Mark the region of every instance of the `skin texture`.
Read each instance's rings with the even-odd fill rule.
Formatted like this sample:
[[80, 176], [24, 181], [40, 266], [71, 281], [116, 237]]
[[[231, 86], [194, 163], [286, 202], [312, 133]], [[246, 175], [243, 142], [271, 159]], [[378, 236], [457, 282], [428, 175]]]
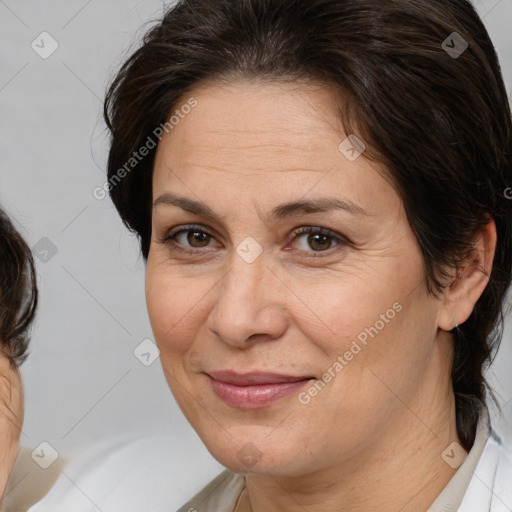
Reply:
[[[350, 162], [337, 148], [345, 138], [330, 91], [323, 86], [240, 81], [229, 84], [205, 84], [193, 91], [197, 106], [160, 141], [154, 166], [153, 200], [167, 193], [205, 203], [219, 218], [215, 219], [164, 203], [154, 206], [152, 238], [146, 273], [147, 304], [165, 375], [178, 404], [213, 456], [229, 469], [246, 475], [247, 485], [236, 511], [425, 511], [455, 473], [440, 456], [451, 442], [458, 441], [450, 374], [452, 351], [450, 329], [466, 320], [488, 281], [478, 266], [490, 273], [496, 236], [492, 220], [475, 239], [475, 253], [468, 259], [467, 268], [438, 299], [427, 293], [421, 254], [398, 195], [381, 167], [363, 157]], [[297, 392], [268, 407], [248, 411], [226, 405], [213, 392], [206, 372], [222, 370], [272, 372], [320, 379], [366, 328], [373, 326], [397, 303], [401, 309], [307, 405], [299, 401]], [[271, 219], [271, 211], [280, 204], [327, 197], [350, 201], [366, 213], [338, 210], [310, 213], [301, 211], [283, 219]], [[264, 251], [253, 263], [247, 263], [235, 250], [248, 237], [255, 239]], [[164, 242], [172, 229], [195, 224], [210, 237], [181, 234]], [[296, 232], [302, 226], [330, 229], [334, 237], [324, 239]], [[248, 468], [238, 456], [239, 449], [252, 450], [254, 461]]]
[[6, 357], [0, 356], [0, 434], [1, 452], [0, 475], [0, 497], [4, 494], [8, 479], [14, 464], [18, 451], [21, 428], [23, 421], [24, 401], [22, 383], [20, 375], [18, 371], [13, 369]]

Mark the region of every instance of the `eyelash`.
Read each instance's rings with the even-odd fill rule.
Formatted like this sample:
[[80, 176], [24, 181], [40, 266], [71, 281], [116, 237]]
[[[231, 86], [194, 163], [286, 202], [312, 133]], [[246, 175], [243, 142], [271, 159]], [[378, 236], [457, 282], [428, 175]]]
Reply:
[[[298, 250], [309, 255], [307, 257], [317, 258], [326, 255], [331, 255], [333, 249], [345, 246], [350, 243], [347, 238], [332, 231], [326, 228], [313, 227], [309, 226], [305, 226], [297, 229], [294, 233], [294, 237], [292, 242], [296, 240], [301, 236], [306, 234], [313, 235], [321, 235], [330, 237], [336, 244], [332, 247], [323, 251], [306, 251]], [[185, 248], [174, 240], [180, 234], [194, 231], [208, 236], [214, 238], [213, 235], [202, 227], [197, 225], [187, 225], [170, 232], [163, 238], [158, 241], [160, 244], [167, 245], [172, 251], [176, 251], [187, 254], [197, 255], [201, 250], [200, 248], [192, 249]]]

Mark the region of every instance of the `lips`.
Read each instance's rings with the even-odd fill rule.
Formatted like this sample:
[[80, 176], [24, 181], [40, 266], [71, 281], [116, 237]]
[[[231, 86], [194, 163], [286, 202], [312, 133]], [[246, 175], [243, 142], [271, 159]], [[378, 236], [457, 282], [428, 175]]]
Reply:
[[272, 373], [254, 372], [243, 374], [239, 374], [232, 371], [221, 371], [217, 372], [212, 372], [208, 373], [209, 376], [218, 381], [238, 386], [245, 386], [269, 384], [277, 384], [297, 382], [313, 378], [309, 376], [294, 376]]
[[230, 371], [208, 372], [213, 391], [219, 398], [232, 407], [251, 409], [266, 407], [287, 396], [297, 391], [312, 379], [312, 377], [306, 376], [295, 376], [271, 373], [255, 372], [240, 374]]

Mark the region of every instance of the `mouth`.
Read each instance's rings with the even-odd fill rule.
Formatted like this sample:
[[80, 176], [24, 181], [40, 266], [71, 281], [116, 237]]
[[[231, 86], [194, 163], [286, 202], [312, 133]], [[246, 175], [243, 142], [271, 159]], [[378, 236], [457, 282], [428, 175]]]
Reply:
[[223, 401], [233, 407], [245, 409], [253, 409], [267, 407], [287, 396], [294, 393], [315, 378], [308, 376], [297, 376], [269, 373], [255, 372], [240, 374], [231, 371], [207, 372], [214, 393]]

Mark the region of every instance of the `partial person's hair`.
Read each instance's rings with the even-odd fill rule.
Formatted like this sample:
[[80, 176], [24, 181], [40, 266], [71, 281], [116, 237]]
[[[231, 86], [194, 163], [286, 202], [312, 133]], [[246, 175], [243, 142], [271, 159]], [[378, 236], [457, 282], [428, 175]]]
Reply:
[[200, 84], [246, 79], [323, 84], [331, 88], [338, 100], [340, 124], [347, 135], [355, 134], [366, 144], [365, 158], [384, 164], [390, 178], [402, 200], [423, 257], [426, 285], [431, 294], [438, 294], [472, 251], [475, 232], [492, 217], [497, 225], [498, 244], [488, 284], [468, 320], [452, 332], [454, 339], [453, 387], [455, 392], [458, 435], [467, 450], [473, 445], [480, 404], [486, 397], [485, 369], [499, 345], [502, 336], [506, 290], [511, 282], [512, 254], [512, 202], [505, 191], [512, 186], [512, 125], [510, 107], [496, 52], [482, 21], [469, 0], [214, 0], [181, 0], [146, 34], [141, 47], [122, 65], [105, 98], [104, 116], [112, 137], [107, 169], [110, 195], [125, 224], [139, 236], [143, 258], [147, 259], [151, 237], [153, 151], [133, 168], [125, 168], [130, 159], [187, 99]]
[[29, 340], [29, 330], [35, 315], [38, 299], [38, 292], [33, 257], [29, 248], [4, 211], [0, 209], [0, 350], [3, 356], [8, 358], [12, 367], [16, 369], [23, 363], [27, 356]]

